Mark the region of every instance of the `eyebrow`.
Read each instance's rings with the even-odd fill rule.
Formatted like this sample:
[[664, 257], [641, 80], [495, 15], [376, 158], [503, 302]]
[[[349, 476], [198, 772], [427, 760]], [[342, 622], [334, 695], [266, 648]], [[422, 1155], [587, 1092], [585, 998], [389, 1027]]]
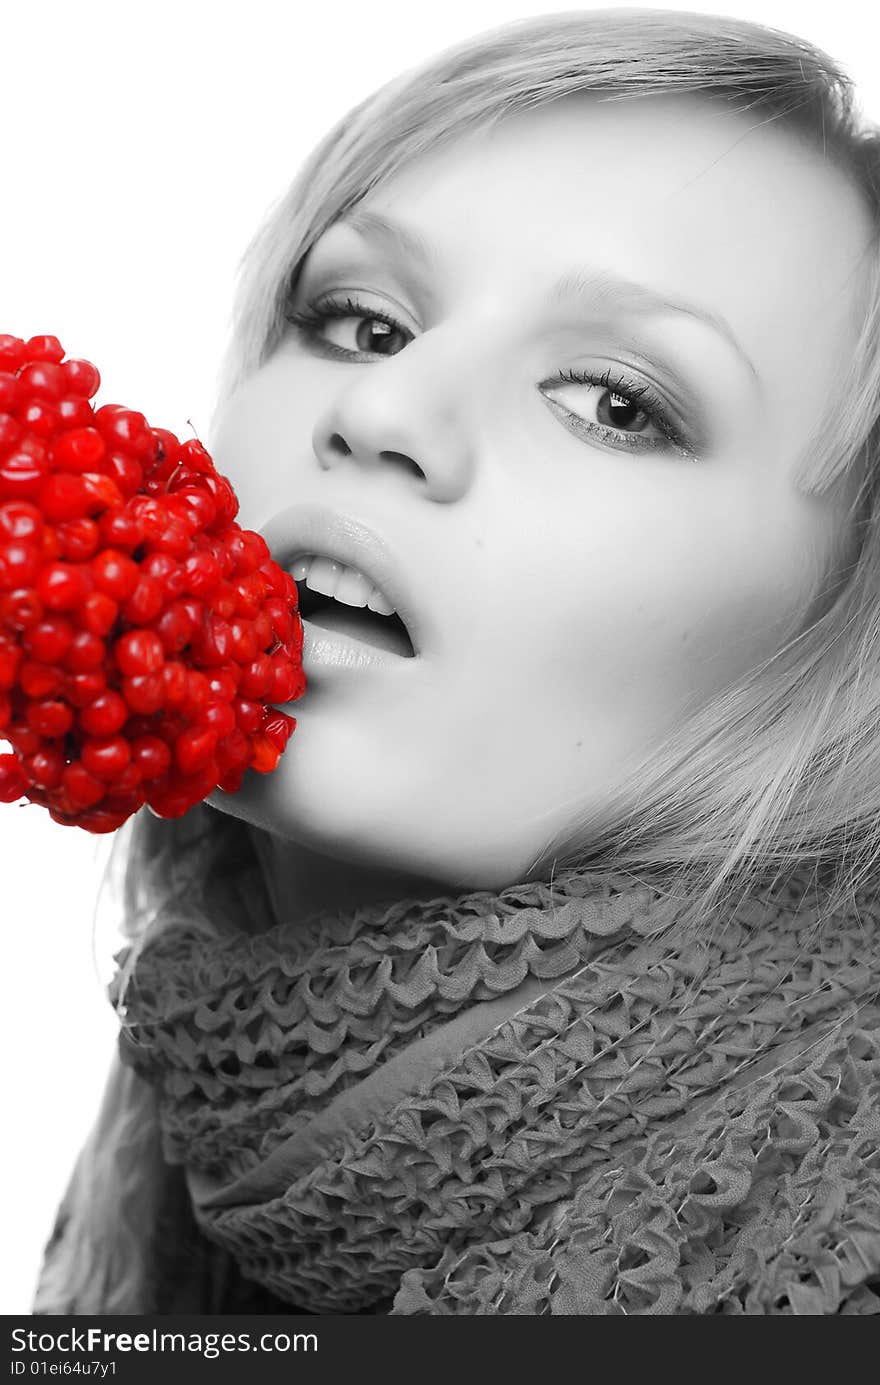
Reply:
[[[672, 300], [650, 287], [610, 271], [597, 269], [579, 269], [564, 273], [550, 288], [550, 303], [567, 306], [574, 300], [586, 301], [604, 308], [646, 314], [680, 314], [702, 321], [720, 334], [740, 356], [760, 388], [760, 380], [756, 368], [725, 318], [700, 304], [680, 299]], [[393, 252], [407, 257], [424, 271], [436, 270], [437, 258], [422, 236], [411, 228], [366, 208], [354, 206], [336, 223], [348, 226]]]

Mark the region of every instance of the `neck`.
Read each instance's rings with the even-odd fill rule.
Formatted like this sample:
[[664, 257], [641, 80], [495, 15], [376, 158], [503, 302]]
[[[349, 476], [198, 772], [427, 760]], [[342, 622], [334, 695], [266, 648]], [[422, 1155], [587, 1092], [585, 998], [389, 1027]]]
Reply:
[[260, 830], [253, 833], [254, 845], [262, 867], [273, 910], [279, 922], [289, 920], [294, 914], [303, 917], [325, 912], [348, 912], [356, 908], [405, 899], [431, 900], [449, 893], [449, 889], [439, 881], [403, 872], [367, 867], [314, 851], [296, 842]]

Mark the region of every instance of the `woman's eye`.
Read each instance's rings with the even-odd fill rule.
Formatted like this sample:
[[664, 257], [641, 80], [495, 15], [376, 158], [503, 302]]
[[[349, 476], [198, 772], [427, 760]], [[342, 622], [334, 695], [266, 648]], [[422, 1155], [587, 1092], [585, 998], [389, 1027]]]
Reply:
[[[571, 430], [591, 441], [597, 440], [618, 449], [675, 453], [694, 460], [694, 448], [671, 417], [659, 395], [648, 384], [642, 384], [608, 368], [601, 373], [564, 371], [557, 379], [544, 382], [544, 393], [550, 405], [561, 413]], [[553, 398], [548, 387], [558, 393], [565, 386], [572, 387], [568, 397], [574, 407]]]
[[631, 434], [642, 434], [663, 440], [667, 435], [649, 408], [643, 407], [641, 403], [631, 395], [603, 385], [591, 379], [585, 379], [569, 396], [573, 412], [587, 423]]
[[[406, 342], [403, 337], [411, 338], [412, 334], [389, 315], [364, 305], [351, 297], [342, 302], [332, 300], [319, 305], [308, 304], [298, 312], [288, 312], [287, 319], [299, 327], [310, 342], [316, 342], [342, 357], [360, 354], [394, 355]], [[332, 330], [338, 339], [334, 341], [327, 334]]]

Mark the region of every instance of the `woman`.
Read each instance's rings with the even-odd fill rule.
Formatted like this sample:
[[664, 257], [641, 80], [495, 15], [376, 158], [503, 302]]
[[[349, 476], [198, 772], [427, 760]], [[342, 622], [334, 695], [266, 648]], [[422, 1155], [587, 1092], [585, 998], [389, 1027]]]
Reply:
[[385, 87], [346, 116], [313, 154], [250, 247], [209, 449], [241, 498], [241, 515], [301, 581], [308, 691], [292, 709], [299, 724], [279, 768], [175, 822], [139, 818], [128, 843], [125, 913], [131, 941], [110, 990], [123, 1026], [103, 1108], [61, 1208], [37, 1295], [36, 1312], [865, 1313], [880, 1312], [876, 1129], [880, 1068], [876, 886], [879, 808], [877, 479], [880, 462], [880, 138], [860, 122], [848, 80], [826, 56], [793, 36], [715, 16], [609, 9], [536, 17], [469, 40]]

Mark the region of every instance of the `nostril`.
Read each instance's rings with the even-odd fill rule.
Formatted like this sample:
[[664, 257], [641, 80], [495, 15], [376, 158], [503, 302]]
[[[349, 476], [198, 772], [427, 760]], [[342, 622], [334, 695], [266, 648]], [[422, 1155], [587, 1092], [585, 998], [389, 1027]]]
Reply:
[[332, 449], [340, 451], [343, 456], [347, 456], [351, 455], [351, 450], [341, 435], [335, 433], [330, 436], [329, 443]]
[[416, 475], [421, 479], [425, 476], [421, 468], [408, 455], [393, 451], [382, 451], [379, 455], [382, 460], [390, 460], [398, 462], [402, 465], [403, 469]]

